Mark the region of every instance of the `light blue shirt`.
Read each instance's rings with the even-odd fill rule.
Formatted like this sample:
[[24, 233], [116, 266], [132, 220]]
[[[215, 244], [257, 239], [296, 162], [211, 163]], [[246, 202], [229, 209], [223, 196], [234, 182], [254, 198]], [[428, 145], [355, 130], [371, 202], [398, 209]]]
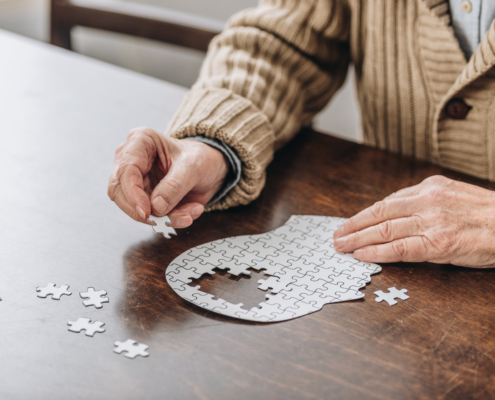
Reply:
[[[452, 18], [452, 23], [455, 34], [464, 53], [467, 60], [471, 57], [486, 33], [489, 29], [495, 17], [495, 0], [449, 0], [450, 4], [450, 10]], [[463, 5], [463, 3], [468, 3]]]

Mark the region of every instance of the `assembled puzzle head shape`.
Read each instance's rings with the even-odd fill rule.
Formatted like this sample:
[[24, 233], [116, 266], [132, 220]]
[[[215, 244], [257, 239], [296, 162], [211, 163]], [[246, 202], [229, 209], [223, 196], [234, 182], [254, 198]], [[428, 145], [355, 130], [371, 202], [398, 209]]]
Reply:
[[[381, 266], [360, 262], [351, 255], [336, 252], [333, 246], [333, 232], [346, 221], [340, 218], [317, 216], [292, 216], [282, 227], [264, 234], [236, 237], [219, 240], [198, 246], [180, 255], [169, 266], [166, 272], [167, 282], [182, 298], [211, 311], [236, 318], [261, 322], [272, 322], [293, 319], [320, 310], [325, 304], [362, 298], [364, 294], [358, 290], [370, 282], [370, 275], [381, 271]], [[262, 270], [269, 276], [267, 280], [259, 280], [259, 289], [264, 290], [271, 289], [271, 293], [267, 293], [266, 300], [250, 310], [243, 309], [241, 304], [235, 305], [222, 299], [213, 299], [213, 295], [201, 291], [199, 286], [193, 287], [187, 284], [205, 274], [215, 274], [214, 268], [229, 270], [232, 275], [251, 274], [249, 269]]]

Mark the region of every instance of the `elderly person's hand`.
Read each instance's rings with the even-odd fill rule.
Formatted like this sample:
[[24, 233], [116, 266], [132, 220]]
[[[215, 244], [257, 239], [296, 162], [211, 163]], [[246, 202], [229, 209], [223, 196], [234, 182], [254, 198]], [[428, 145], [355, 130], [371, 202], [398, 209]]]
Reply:
[[429, 262], [471, 267], [495, 267], [495, 193], [472, 185], [448, 179], [442, 176], [434, 176], [424, 180], [421, 184], [401, 190], [368, 208], [351, 218], [334, 233], [334, 247], [339, 252], [353, 252], [357, 259], [366, 262]]
[[185, 228], [203, 213], [204, 207], [221, 187], [229, 170], [228, 162], [221, 152], [202, 142], [191, 140], [180, 140], [165, 136], [149, 128], [137, 128], [130, 132], [125, 143], [117, 149], [115, 158], [114, 167], [109, 180], [108, 195], [130, 217], [140, 222], [149, 223], [148, 218], [151, 213], [157, 216], [169, 215], [175, 228]]

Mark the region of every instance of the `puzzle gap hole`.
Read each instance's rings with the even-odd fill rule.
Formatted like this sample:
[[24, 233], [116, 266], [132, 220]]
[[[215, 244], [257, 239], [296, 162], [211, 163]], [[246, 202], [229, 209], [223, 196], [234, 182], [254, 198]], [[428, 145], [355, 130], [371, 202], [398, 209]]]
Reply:
[[200, 285], [202, 291], [211, 294], [217, 298], [221, 298], [233, 304], [243, 303], [242, 308], [248, 310], [254, 307], [258, 307], [260, 303], [265, 300], [266, 292], [262, 291], [258, 289], [258, 279], [265, 279], [264, 270], [258, 271], [249, 268], [251, 275], [242, 274], [238, 276], [232, 275], [227, 270], [214, 268], [215, 275], [204, 274], [199, 278], [192, 281], [188, 284], [193, 287]]

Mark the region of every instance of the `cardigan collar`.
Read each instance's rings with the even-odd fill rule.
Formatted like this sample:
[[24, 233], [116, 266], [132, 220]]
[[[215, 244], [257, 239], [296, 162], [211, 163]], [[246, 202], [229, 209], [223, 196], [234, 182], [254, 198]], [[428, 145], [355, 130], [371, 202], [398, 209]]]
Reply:
[[421, 4], [418, 23], [419, 43], [429, 85], [435, 102], [437, 106], [435, 114], [433, 132], [433, 145], [435, 156], [439, 158], [438, 141], [442, 135], [438, 130], [438, 122], [448, 101], [459, 94], [463, 89], [481, 77], [495, 66], [495, 20], [469, 60], [466, 60], [452, 27], [448, 0], [418, 0]]
[[449, 5], [449, 0], [422, 0], [426, 5], [436, 16], [444, 21], [447, 25], [451, 25], [451, 19]]
[[474, 81], [495, 66], [495, 20], [491, 25], [488, 31], [471, 57], [460, 75], [447, 94], [448, 97], [452, 97], [466, 86]]
[[[495, 27], [493, 22], [490, 28], [471, 57], [464, 66], [464, 69], [446, 95], [448, 99], [460, 91], [464, 87], [485, 73], [490, 69], [495, 66]], [[448, 0], [421, 0], [431, 12], [445, 24], [447, 29], [452, 30], [451, 23], [450, 9]]]

